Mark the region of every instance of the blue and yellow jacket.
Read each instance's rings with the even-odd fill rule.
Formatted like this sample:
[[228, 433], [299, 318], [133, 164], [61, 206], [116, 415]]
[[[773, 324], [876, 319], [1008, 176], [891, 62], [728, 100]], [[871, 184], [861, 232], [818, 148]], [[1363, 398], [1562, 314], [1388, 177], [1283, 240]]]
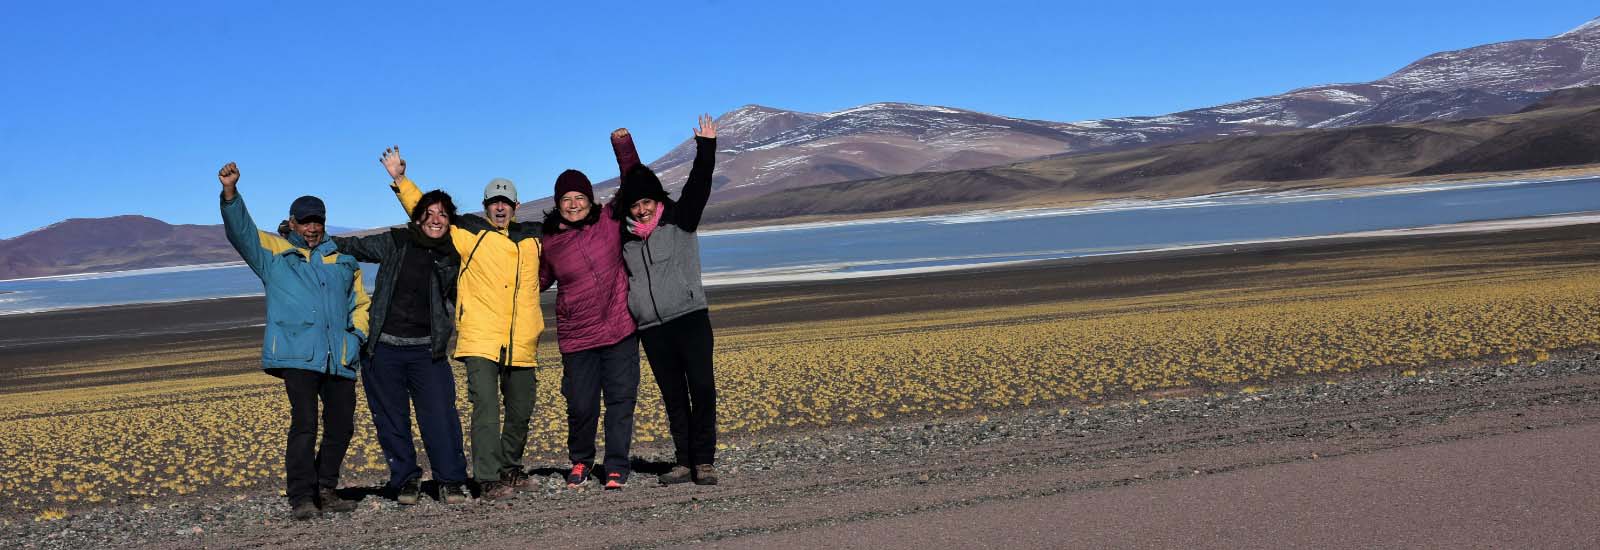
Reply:
[[359, 263], [353, 257], [339, 253], [331, 238], [308, 250], [299, 235], [293, 235], [287, 240], [275, 234], [258, 230], [246, 208], [241, 196], [236, 194], [233, 201], [222, 200], [221, 210], [227, 238], [244, 260], [263, 282], [267, 312], [261, 364], [267, 372], [280, 376], [278, 369], [292, 368], [324, 373], [354, 379], [359, 368], [360, 351], [367, 336], [370, 299], [364, 291]]

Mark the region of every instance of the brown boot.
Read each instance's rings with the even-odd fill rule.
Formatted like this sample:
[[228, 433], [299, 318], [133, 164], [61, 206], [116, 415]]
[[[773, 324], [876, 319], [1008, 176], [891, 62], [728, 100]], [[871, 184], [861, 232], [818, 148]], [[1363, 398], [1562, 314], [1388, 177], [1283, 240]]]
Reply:
[[492, 501], [507, 498], [515, 494], [515, 489], [509, 484], [503, 481], [490, 481], [482, 484], [481, 489], [480, 498]]
[[309, 520], [319, 515], [320, 511], [314, 501], [308, 500], [292, 505], [290, 516], [293, 520], [300, 521]]
[[510, 467], [501, 471], [501, 481], [505, 483], [515, 490], [527, 490], [533, 486], [533, 481], [531, 477], [527, 476], [524, 470], [520, 467]]
[[714, 466], [710, 464], [699, 464], [694, 467], [694, 483], [698, 485], [716, 485], [718, 481]]
[[658, 481], [663, 485], [677, 484], [692, 481], [692, 471], [687, 466], [681, 465], [674, 465], [669, 472], [662, 474], [658, 477]]
[[343, 499], [339, 497], [335, 489], [327, 488], [322, 488], [319, 490], [318, 505], [321, 510], [325, 512], [352, 512], [356, 507], [356, 502]]

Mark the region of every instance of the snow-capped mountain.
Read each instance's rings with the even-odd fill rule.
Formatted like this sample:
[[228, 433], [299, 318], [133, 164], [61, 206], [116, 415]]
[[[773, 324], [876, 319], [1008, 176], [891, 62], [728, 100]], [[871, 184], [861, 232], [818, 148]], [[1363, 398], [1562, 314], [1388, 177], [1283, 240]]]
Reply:
[[[1600, 18], [1551, 38], [1512, 41], [1432, 54], [1374, 82], [1320, 85], [1211, 107], [1155, 116], [1139, 116], [1072, 122], [1028, 120], [947, 107], [892, 103], [875, 103], [828, 113], [805, 113], [755, 105], [745, 106], [719, 116], [719, 154], [714, 201], [737, 199], [794, 187], [911, 173], [975, 168], [1058, 154], [1135, 147], [1314, 128], [1329, 128], [1488, 116], [1518, 111], [1550, 90], [1600, 84], [1600, 22]], [[694, 149], [689, 139], [651, 163], [671, 190], [685, 180]], [[599, 184], [603, 188], [615, 186], [615, 179]]]
[[[1551, 38], [1510, 41], [1429, 55], [1373, 82], [1322, 85], [1210, 107], [1156, 116], [1135, 116], [1073, 122], [1029, 120], [948, 107], [894, 103], [874, 103], [827, 113], [804, 113], [751, 104], [718, 116], [720, 148], [713, 201], [731, 200], [794, 187], [911, 173], [984, 167], [1038, 157], [1109, 149], [1122, 149], [1242, 135], [1260, 135], [1292, 130], [1477, 117], [1515, 112], [1537, 100], [1546, 91], [1600, 83], [1600, 22], [1599, 18]], [[695, 146], [687, 139], [651, 163], [671, 191], [684, 182]], [[616, 186], [615, 177], [596, 185], [603, 196]], [[547, 206], [547, 198], [534, 207]]]

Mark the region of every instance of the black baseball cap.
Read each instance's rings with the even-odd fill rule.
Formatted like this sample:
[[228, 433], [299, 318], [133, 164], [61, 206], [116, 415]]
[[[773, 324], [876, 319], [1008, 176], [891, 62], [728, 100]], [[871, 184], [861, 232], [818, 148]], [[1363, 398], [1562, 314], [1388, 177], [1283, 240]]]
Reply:
[[298, 198], [292, 203], [289, 214], [296, 223], [326, 223], [325, 206], [322, 200], [314, 196], [307, 195]]

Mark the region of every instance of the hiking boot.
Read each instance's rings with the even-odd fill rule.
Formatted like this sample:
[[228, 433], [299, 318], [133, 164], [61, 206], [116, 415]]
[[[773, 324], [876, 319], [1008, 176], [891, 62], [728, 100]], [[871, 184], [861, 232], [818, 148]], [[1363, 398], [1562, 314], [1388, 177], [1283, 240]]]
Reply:
[[603, 488], [606, 490], [618, 490], [624, 488], [626, 484], [627, 478], [625, 475], [619, 472], [612, 472], [607, 474], [607, 478]]
[[352, 512], [356, 507], [356, 502], [343, 499], [339, 497], [335, 489], [327, 488], [320, 488], [318, 497], [320, 509], [325, 512]]
[[501, 471], [501, 481], [506, 484], [514, 490], [524, 490], [532, 487], [533, 481], [524, 471], [521, 467], [510, 467]]
[[421, 483], [419, 477], [412, 477], [405, 482], [399, 489], [396, 498], [397, 502], [402, 505], [415, 505], [421, 500]]
[[566, 479], [568, 488], [577, 489], [582, 487], [588, 480], [590, 476], [590, 467], [588, 464], [579, 462], [573, 464]]
[[669, 472], [662, 474], [658, 477], [658, 481], [663, 485], [667, 485], [685, 483], [693, 480], [692, 472], [688, 467], [681, 465], [674, 465]]
[[462, 504], [468, 501], [470, 496], [464, 483], [457, 482], [442, 484], [440, 489], [441, 495], [441, 499], [447, 504]]
[[511, 485], [504, 481], [490, 481], [482, 484], [481, 489], [480, 498], [487, 500], [497, 500], [506, 498], [514, 495], [515, 490]]
[[716, 485], [718, 482], [714, 466], [710, 464], [701, 464], [694, 467], [694, 483], [698, 485]]
[[303, 521], [312, 519], [319, 515], [320, 511], [317, 506], [313, 501], [308, 500], [292, 505], [290, 515], [293, 520], [299, 521]]

